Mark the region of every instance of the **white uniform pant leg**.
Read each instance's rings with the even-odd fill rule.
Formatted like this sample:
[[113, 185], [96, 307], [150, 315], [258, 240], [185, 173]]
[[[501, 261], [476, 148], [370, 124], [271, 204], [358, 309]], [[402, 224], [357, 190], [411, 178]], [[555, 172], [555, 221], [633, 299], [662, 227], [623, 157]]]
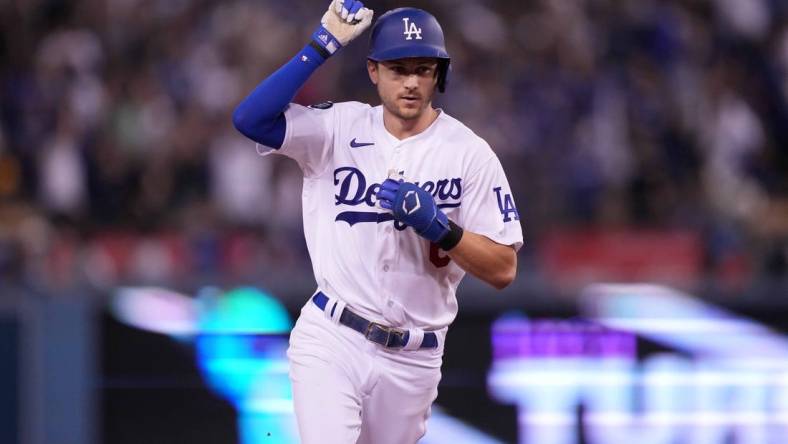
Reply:
[[379, 375], [376, 383], [368, 395], [362, 398], [362, 429], [358, 444], [414, 444], [425, 435], [431, 406], [438, 394], [438, 386], [441, 376], [442, 350], [395, 351], [391, 352], [380, 349], [376, 358], [376, 371]]
[[[301, 444], [355, 444], [361, 428], [361, 391], [368, 378], [370, 361], [364, 359], [358, 348], [367, 344], [351, 344], [338, 325], [332, 324], [310, 301], [302, 310], [290, 337], [290, 346], [287, 353], [290, 364], [290, 373], [295, 411]], [[354, 339], [367, 342], [362, 336], [349, 329], [345, 329], [359, 337]]]

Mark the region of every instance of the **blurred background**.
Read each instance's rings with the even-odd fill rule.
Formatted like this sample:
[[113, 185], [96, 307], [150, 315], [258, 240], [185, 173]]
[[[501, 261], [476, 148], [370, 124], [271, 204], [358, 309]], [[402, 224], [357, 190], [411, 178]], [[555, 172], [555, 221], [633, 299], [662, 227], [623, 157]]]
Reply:
[[[397, 6], [419, 6], [435, 14], [443, 26], [452, 63], [448, 89], [435, 103], [487, 140], [504, 163], [526, 235], [515, 284], [497, 294], [469, 276], [459, 289], [460, 313], [449, 334], [436, 413], [425, 442], [502, 442], [577, 443], [630, 442], [647, 428], [654, 443], [783, 443], [788, 435], [788, 348], [783, 342], [788, 325], [788, 2], [781, 0], [666, 0], [368, 1], [377, 14]], [[231, 128], [231, 110], [260, 81], [304, 46], [329, 1], [207, 0], [3, 0], [0, 8], [0, 443], [288, 442], [284, 435], [253, 437], [243, 431], [268, 427], [245, 421], [240, 392], [218, 382], [206, 344], [205, 337], [241, 337], [248, 362], [275, 362], [289, 324], [315, 287], [302, 233], [300, 196], [301, 174], [293, 161], [259, 157], [253, 144]], [[364, 69], [367, 33], [318, 70], [294, 101], [304, 104], [351, 100], [379, 103]], [[283, 323], [242, 324], [242, 330], [205, 330], [223, 300], [240, 288], [255, 289], [237, 308], [281, 306]], [[621, 385], [617, 399], [603, 383], [569, 375], [559, 381], [540, 380], [541, 364], [608, 376]], [[684, 399], [652, 380], [660, 374], [685, 375]], [[550, 406], [536, 400], [528, 379], [556, 389], [536, 397], [565, 399]], [[238, 358], [237, 348], [217, 348]], [[568, 385], [576, 395], [557, 396]], [[286, 400], [286, 393], [260, 395]]]

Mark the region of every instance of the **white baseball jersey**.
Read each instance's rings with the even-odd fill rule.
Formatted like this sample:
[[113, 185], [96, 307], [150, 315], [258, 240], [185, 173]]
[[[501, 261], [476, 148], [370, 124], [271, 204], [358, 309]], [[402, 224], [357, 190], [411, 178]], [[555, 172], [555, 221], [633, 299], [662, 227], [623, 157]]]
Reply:
[[395, 139], [384, 127], [382, 106], [373, 107], [356, 101], [310, 107], [291, 104], [285, 112], [287, 125], [283, 146], [277, 150], [261, 147], [265, 153], [275, 152], [296, 159], [304, 174], [302, 199], [305, 236], [317, 284], [322, 291], [345, 302], [358, 314], [382, 324], [401, 328], [442, 329], [452, 322], [457, 312], [456, 289], [465, 272], [435, 245], [421, 237], [411, 228], [394, 221], [391, 212], [376, 206], [375, 194], [392, 169], [400, 173], [406, 181], [415, 183], [430, 192], [447, 216], [465, 230], [483, 235], [498, 243], [520, 248], [522, 244], [521, 226], [510, 188], [499, 160], [486, 142], [461, 123], [444, 112], [422, 133], [402, 140]]

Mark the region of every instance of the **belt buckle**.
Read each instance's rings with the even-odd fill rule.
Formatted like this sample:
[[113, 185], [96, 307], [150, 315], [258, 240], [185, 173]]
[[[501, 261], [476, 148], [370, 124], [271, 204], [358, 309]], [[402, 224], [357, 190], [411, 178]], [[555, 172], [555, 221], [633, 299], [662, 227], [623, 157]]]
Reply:
[[[366, 339], [384, 346], [388, 348], [402, 348], [404, 345], [401, 339], [404, 337], [405, 331], [400, 329], [385, 326], [381, 324], [374, 322], [370, 322], [368, 326], [364, 335]], [[372, 339], [370, 335], [372, 330], [376, 327], [380, 330], [386, 332], [386, 337], [385, 342], [381, 343]], [[397, 345], [393, 345], [391, 341], [392, 337], [399, 337], [400, 339]]]

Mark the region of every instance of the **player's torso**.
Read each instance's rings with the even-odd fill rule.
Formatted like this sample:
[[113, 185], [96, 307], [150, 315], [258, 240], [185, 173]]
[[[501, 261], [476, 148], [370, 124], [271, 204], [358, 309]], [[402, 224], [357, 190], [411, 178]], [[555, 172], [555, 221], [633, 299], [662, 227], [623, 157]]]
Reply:
[[320, 219], [332, 228], [323, 232], [331, 237], [317, 241], [324, 246], [319, 272], [328, 282], [318, 284], [331, 286], [353, 305], [374, 315], [378, 311], [388, 322], [446, 325], [456, 313], [455, 289], [464, 272], [450, 260], [446, 254], [419, 236], [413, 230], [394, 221], [390, 212], [376, 206], [376, 195], [380, 185], [392, 171], [401, 174], [404, 180], [417, 183], [432, 194], [439, 207], [452, 219], [459, 222], [467, 160], [461, 147], [453, 146], [447, 122], [439, 120], [421, 134], [401, 141], [388, 134], [383, 125], [382, 110], [378, 107], [355, 113], [347, 118], [338, 118], [334, 132], [332, 162], [320, 179], [323, 200], [330, 194], [331, 205], [322, 205]]
[[383, 223], [390, 214], [377, 207], [375, 196], [382, 182], [393, 173], [406, 181], [416, 183], [431, 193], [439, 206], [448, 214], [460, 206], [465, 169], [460, 152], [451, 152], [443, 126], [438, 121], [422, 134], [403, 140], [397, 140], [387, 132], [383, 125], [380, 107], [370, 109], [363, 118], [352, 122], [342, 122], [336, 130], [333, 151], [333, 159], [330, 177], [334, 187], [336, 216], [339, 220], [352, 224], [369, 221], [372, 213], [378, 215], [374, 223]]

